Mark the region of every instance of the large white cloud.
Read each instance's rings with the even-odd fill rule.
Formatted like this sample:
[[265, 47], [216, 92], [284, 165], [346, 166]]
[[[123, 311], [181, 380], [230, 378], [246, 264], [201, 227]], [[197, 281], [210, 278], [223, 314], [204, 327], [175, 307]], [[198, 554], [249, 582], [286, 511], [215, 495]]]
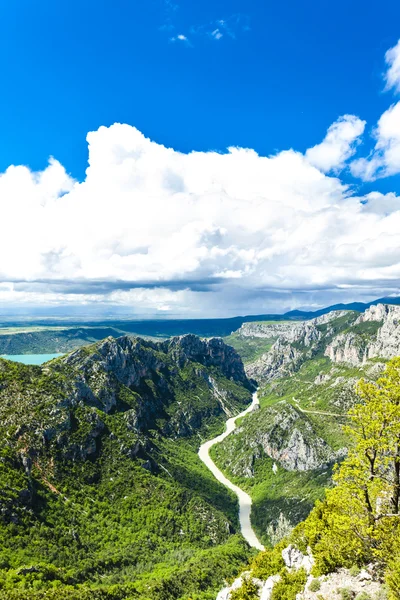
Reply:
[[366, 122], [353, 115], [344, 115], [329, 127], [326, 137], [321, 143], [307, 150], [306, 155], [309, 162], [324, 172], [328, 172], [332, 170], [336, 172], [340, 171], [344, 166], [347, 160], [356, 152], [356, 148], [360, 138], [364, 131]]
[[[371, 290], [396, 291], [400, 276], [400, 201], [394, 194], [357, 197], [336, 177], [328, 176], [315, 167], [315, 152], [303, 154], [291, 150], [269, 157], [260, 156], [251, 149], [231, 148], [228, 153], [204, 152], [180, 153], [149, 140], [132, 126], [116, 124], [88, 134], [89, 165], [84, 183], [74, 182], [54, 159], [42, 173], [32, 173], [25, 167], [10, 167], [0, 178], [0, 201], [2, 228], [0, 239], [0, 303], [106, 303], [131, 307], [135, 312], [168, 311], [175, 314], [228, 314], [287, 309], [295, 306], [324, 303], [330, 298], [344, 299], [375, 292]], [[331, 168], [341, 167], [356, 137], [346, 134], [337, 138], [347, 140], [349, 146], [329, 159]], [[363, 129], [362, 121], [347, 116], [338, 123], [351, 124], [354, 132]], [[335, 123], [324, 143], [330, 144], [330, 133], [338, 131]]]

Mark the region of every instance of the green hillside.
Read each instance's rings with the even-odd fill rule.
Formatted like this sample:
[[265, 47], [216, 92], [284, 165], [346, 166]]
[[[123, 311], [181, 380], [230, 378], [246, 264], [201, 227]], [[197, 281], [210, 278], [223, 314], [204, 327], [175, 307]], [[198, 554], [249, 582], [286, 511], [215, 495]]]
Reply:
[[0, 361], [0, 598], [122, 598], [168, 599], [173, 598], [214, 598], [225, 577], [233, 575], [249, 555], [249, 549], [238, 531], [236, 498], [217, 482], [196, 456], [200, 441], [221, 430], [226, 417], [218, 397], [223, 394], [225, 408], [238, 413], [251, 399], [251, 388], [238, 355], [219, 340], [203, 342], [193, 335], [158, 344], [126, 338], [109, 339], [38, 367]]

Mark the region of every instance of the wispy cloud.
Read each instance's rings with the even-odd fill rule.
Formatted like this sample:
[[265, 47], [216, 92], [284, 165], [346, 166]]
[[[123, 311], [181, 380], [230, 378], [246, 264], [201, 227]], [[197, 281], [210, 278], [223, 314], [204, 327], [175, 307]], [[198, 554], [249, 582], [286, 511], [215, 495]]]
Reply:
[[394, 89], [396, 92], [400, 92], [400, 38], [396, 45], [388, 50], [385, 55], [385, 61], [388, 68], [384, 76], [386, 83], [386, 90]]
[[173, 0], [163, 0], [163, 16], [164, 22], [160, 25], [159, 30], [164, 31], [170, 32], [176, 29], [175, 24], [175, 17], [177, 12], [179, 8], [179, 4]]
[[175, 2], [172, 0], [164, 0], [166, 10], [169, 11], [174, 12], [178, 10], [179, 9], [179, 5]]
[[190, 30], [191, 34], [201, 37], [201, 36], [205, 36], [213, 40], [218, 41], [224, 38], [237, 39], [240, 35], [250, 31], [250, 17], [241, 13], [236, 13], [224, 18], [214, 20], [206, 24], [191, 27]]
[[212, 31], [210, 35], [215, 39], [218, 40], [222, 38], [223, 37], [223, 33], [221, 32], [219, 28], [217, 28], [213, 31]]
[[170, 38], [170, 42], [179, 42], [183, 43], [187, 46], [191, 46], [192, 45], [188, 37], [183, 34], [179, 34], [175, 36], [173, 36]]
[[[236, 13], [219, 19], [215, 19], [204, 24], [194, 25], [185, 25], [180, 22], [178, 26], [178, 18], [179, 4], [173, 0], [163, 0], [164, 4], [164, 22], [159, 28], [159, 30], [169, 32], [169, 42], [182, 42], [188, 46], [193, 46], [193, 40], [208, 39], [214, 41], [219, 41], [225, 39], [235, 40], [244, 34], [250, 31], [250, 16], [240, 13]], [[180, 33], [174, 33], [180, 30]]]

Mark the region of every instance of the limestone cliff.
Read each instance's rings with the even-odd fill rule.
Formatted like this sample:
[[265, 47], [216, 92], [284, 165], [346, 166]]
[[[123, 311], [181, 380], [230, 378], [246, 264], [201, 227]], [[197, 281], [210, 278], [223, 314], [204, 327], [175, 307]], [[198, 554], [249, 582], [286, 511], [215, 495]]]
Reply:
[[297, 371], [304, 362], [320, 352], [327, 340], [332, 338], [340, 329], [343, 323], [354, 322], [358, 315], [352, 311], [332, 311], [332, 312], [308, 321], [271, 324], [261, 325], [263, 324], [244, 324], [238, 332], [245, 337], [253, 335], [264, 336], [275, 340], [270, 350], [264, 354], [256, 361], [246, 366], [246, 373], [261, 383], [290, 375]]
[[345, 332], [334, 339], [327, 347], [325, 353], [333, 362], [342, 362], [356, 365], [363, 364], [370, 360], [378, 357], [388, 359], [400, 354], [400, 306], [378, 304], [369, 308], [357, 318], [354, 324], [354, 331]]

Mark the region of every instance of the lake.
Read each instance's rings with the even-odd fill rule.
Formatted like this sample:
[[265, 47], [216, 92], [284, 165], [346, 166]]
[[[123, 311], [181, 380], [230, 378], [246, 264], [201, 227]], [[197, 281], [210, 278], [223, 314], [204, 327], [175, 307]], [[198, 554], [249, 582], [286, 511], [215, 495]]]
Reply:
[[29, 365], [40, 365], [46, 362], [62, 355], [63, 354], [37, 354], [15, 355], [1, 355], [1, 359], [2, 358], [9, 360], [18, 362]]

